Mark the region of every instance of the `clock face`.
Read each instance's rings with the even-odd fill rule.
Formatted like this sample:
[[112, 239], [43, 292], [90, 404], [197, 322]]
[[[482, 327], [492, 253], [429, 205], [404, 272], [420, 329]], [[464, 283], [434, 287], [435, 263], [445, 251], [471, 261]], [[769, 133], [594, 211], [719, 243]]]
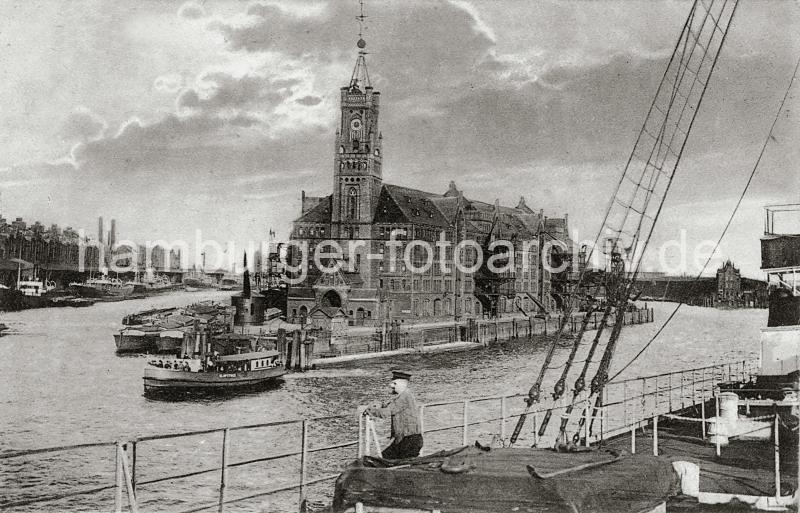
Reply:
[[351, 120], [351, 129], [354, 130], [359, 130], [361, 127], [361, 120], [359, 119], [355, 119]]

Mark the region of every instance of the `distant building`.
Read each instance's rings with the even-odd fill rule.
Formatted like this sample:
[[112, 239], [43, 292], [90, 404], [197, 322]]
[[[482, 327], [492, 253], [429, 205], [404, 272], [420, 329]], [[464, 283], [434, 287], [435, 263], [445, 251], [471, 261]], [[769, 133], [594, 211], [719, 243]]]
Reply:
[[[292, 239], [308, 243], [311, 255], [319, 242], [330, 239], [343, 245], [354, 240], [363, 243], [350, 261], [343, 261], [344, 268], [335, 274], [321, 273], [311, 261], [306, 281], [289, 287], [287, 316], [292, 320], [307, 319], [312, 312], [321, 317], [339, 309], [356, 325], [398, 320], [414, 321], [502, 314], [522, 309], [527, 312], [555, 309], [556, 304], [551, 292], [551, 277], [540, 261], [540, 244], [555, 238], [569, 243], [567, 217], [546, 219], [541, 211], [533, 211], [522, 197], [515, 208], [466, 198], [452, 181], [445, 193], [435, 193], [384, 183], [382, 164], [382, 136], [378, 126], [380, 95], [371, 85], [366, 69], [365, 52], [360, 51], [349, 85], [340, 90], [340, 118], [335, 137], [335, 153], [333, 161], [333, 194], [321, 197], [301, 196], [301, 216], [294, 221]], [[462, 240], [473, 240], [484, 246], [494, 240], [514, 241], [516, 269], [501, 275], [455, 272], [453, 246]], [[452, 245], [442, 255], [434, 254], [431, 268], [424, 273], [412, 272], [402, 260], [409, 241], [420, 240], [435, 244], [442, 232]], [[397, 261], [389, 262], [386, 242], [394, 233], [403, 245], [397, 249]], [[413, 248], [412, 261], [415, 267], [422, 265], [427, 257], [419, 247]], [[466, 247], [465, 263], [470, 266], [477, 258], [476, 247]], [[442, 259], [450, 271], [441, 272]], [[522, 241], [535, 241], [525, 249]], [[300, 257], [293, 255], [294, 264]]]
[[730, 260], [727, 260], [723, 266], [717, 270], [716, 276], [717, 284], [717, 292], [716, 305], [721, 306], [739, 306], [741, 299], [741, 277], [740, 270], [736, 268]]
[[[63, 283], [80, 278], [81, 264], [84, 272], [97, 272], [100, 265], [100, 250], [96, 246], [87, 244], [87, 239], [81, 240], [78, 233], [69, 226], [63, 230], [53, 223], [49, 229], [37, 221], [30, 225], [19, 217], [10, 223], [0, 215], [0, 283], [10, 287], [15, 285], [18, 273], [23, 277], [56, 280]], [[81, 263], [81, 249], [84, 257]]]
[[742, 277], [740, 271], [729, 259], [717, 271], [715, 277], [703, 277], [699, 278], [683, 276], [667, 276], [656, 273], [637, 277], [637, 286], [641, 291], [641, 299], [673, 301], [698, 306], [735, 307], [750, 307], [763, 308], [767, 306], [768, 287], [766, 282]]

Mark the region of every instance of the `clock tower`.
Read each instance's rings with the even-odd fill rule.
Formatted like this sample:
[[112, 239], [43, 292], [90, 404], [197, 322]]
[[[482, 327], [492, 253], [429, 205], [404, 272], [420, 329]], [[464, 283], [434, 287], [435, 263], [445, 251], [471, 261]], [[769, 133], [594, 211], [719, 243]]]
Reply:
[[362, 239], [369, 238], [376, 205], [382, 185], [382, 137], [378, 128], [380, 93], [373, 90], [368, 73], [365, 58], [365, 40], [359, 39], [357, 44], [359, 52], [349, 85], [341, 88], [340, 111], [340, 123], [336, 133], [332, 211], [332, 237], [342, 239]]

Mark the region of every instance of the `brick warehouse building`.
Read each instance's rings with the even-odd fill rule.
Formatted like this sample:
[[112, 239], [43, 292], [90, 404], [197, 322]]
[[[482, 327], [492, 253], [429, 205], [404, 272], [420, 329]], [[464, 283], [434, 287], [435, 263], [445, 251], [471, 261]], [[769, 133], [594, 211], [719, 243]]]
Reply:
[[[319, 272], [309, 261], [307, 279], [288, 290], [287, 317], [299, 320], [320, 309], [332, 313], [343, 310], [353, 324], [376, 324], [386, 321], [416, 322], [502, 314], [522, 310], [528, 313], [555, 308], [550, 273], [541, 267], [539, 246], [555, 237], [569, 246], [567, 218], [549, 219], [528, 207], [522, 197], [515, 208], [465, 198], [453, 181], [443, 195], [384, 183], [382, 166], [382, 136], [378, 126], [380, 94], [371, 87], [361, 40], [358, 58], [349, 85], [341, 88], [340, 121], [336, 134], [332, 195], [314, 198], [302, 193], [302, 213], [293, 223], [292, 240], [308, 243], [310, 256], [317, 244], [328, 239], [340, 242], [344, 248], [348, 242], [358, 241], [361, 245], [350, 260], [343, 256], [341, 270], [332, 274]], [[443, 253], [449, 272], [441, 272], [437, 253], [429, 271], [421, 274], [407, 269], [401, 260], [409, 240], [438, 241], [441, 232], [453, 245], [463, 240], [473, 240], [484, 246], [492, 240], [508, 240], [514, 243], [516, 270], [500, 275], [483, 272], [464, 273], [453, 269], [453, 246]], [[385, 244], [395, 230], [405, 230], [405, 235], [396, 235], [403, 245], [396, 251], [397, 261], [393, 269], [383, 256], [388, 254]], [[468, 247], [461, 258], [468, 265], [475, 263], [477, 249]], [[425, 262], [425, 255], [416, 248], [411, 258], [415, 266]], [[300, 258], [294, 254], [292, 263], [297, 264]], [[525, 270], [521, 267], [524, 259], [529, 263]]]

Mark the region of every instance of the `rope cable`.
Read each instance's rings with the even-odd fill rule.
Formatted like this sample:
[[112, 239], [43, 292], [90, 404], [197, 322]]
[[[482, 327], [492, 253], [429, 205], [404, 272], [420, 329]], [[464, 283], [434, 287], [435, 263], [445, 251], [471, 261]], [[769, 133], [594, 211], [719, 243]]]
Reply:
[[[750, 186], [757, 171], [768, 144], [773, 137], [773, 131], [782, 112], [790, 91], [796, 79], [798, 68], [800, 68], [800, 58], [798, 58], [793, 74], [779, 108], [777, 113], [747, 181], [729, 218], [717, 241], [713, 250], [705, 262], [701, 270], [693, 281], [698, 282], [719, 247], [731, 224]], [[617, 372], [611, 377], [609, 381], [613, 381], [629, 367], [649, 348], [675, 316], [680, 308], [686, 303], [681, 300], [672, 312], [653, 336], [637, 354]]]

